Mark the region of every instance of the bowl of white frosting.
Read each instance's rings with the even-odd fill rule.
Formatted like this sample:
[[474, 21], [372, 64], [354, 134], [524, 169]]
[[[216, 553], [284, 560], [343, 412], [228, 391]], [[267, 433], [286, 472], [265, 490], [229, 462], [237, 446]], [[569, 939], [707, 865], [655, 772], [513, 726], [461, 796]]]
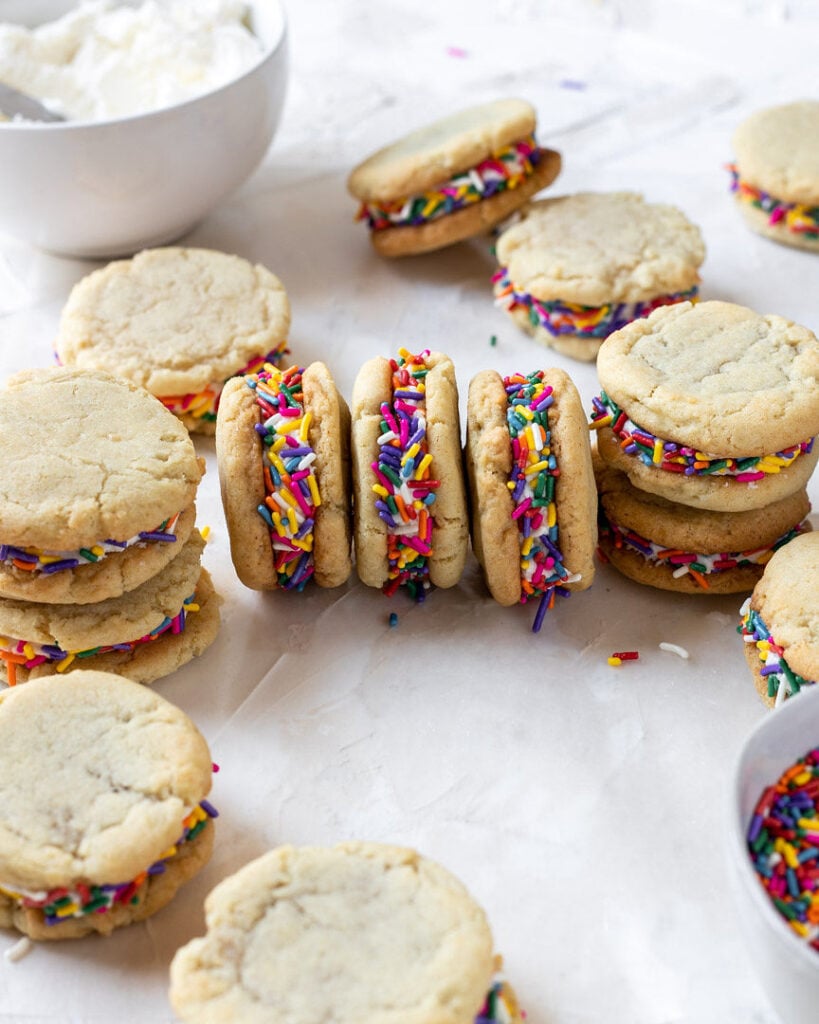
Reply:
[[35, 97], [66, 120], [46, 123], [16, 117], [0, 121], [0, 231], [59, 254], [99, 258], [123, 255], [178, 239], [251, 175], [267, 152], [279, 121], [286, 89], [288, 57], [285, 17], [278, 0], [0, 0], [0, 81]]

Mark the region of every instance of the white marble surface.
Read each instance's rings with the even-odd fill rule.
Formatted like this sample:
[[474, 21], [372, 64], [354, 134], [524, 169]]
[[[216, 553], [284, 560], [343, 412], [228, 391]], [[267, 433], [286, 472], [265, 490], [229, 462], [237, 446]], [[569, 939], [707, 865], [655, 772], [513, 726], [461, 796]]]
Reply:
[[[360, 837], [415, 845], [459, 874], [489, 913], [497, 943], [533, 1024], [775, 1024], [744, 951], [726, 886], [723, 840], [728, 773], [744, 735], [766, 713], [754, 691], [735, 629], [740, 598], [678, 598], [631, 584], [604, 565], [592, 590], [563, 603], [534, 637], [528, 609], [499, 609], [487, 595], [472, 557], [462, 584], [417, 606], [399, 597], [390, 602], [353, 581], [336, 592], [261, 595], [242, 588], [230, 564], [212, 443], [196, 442], [208, 461], [198, 520], [213, 530], [204, 558], [224, 599], [221, 636], [206, 655], [156, 686], [195, 717], [221, 766], [211, 798], [222, 811], [213, 862], [162, 914], [104, 940], [39, 945], [17, 964], [0, 960], [0, 1021], [157, 1022], [173, 1020], [166, 996], [168, 964], [176, 946], [203, 930], [202, 898], [221, 878], [272, 845]], [[373, 254], [344, 187], [345, 175], [360, 156], [436, 114], [504, 94], [525, 96], [538, 107], [541, 140], [564, 152], [564, 171], [552, 191], [628, 189], [678, 203], [702, 228], [708, 248], [703, 296], [733, 300], [819, 328], [817, 257], [776, 246], [745, 231], [727, 194], [731, 130], [757, 106], [815, 93], [818, 22], [811, 3], [727, 2], [499, 0], [408, 3], [404, 0], [290, 0], [293, 78], [281, 131], [258, 174], [184, 240], [262, 261], [283, 278], [293, 303], [292, 353], [300, 363], [325, 358], [347, 398], [361, 362], [401, 346], [442, 348], [454, 358], [462, 393], [479, 368], [510, 371], [558, 364], [572, 373], [587, 403], [596, 388], [595, 370], [539, 348], [492, 305], [489, 279], [494, 264], [485, 239], [405, 262], [385, 263]], [[58, 315], [69, 289], [93, 264], [50, 257], [0, 236], [0, 373], [48, 363]], [[639, 649], [640, 661], [611, 670], [606, 656], [619, 649]], [[692, 654], [688, 662], [657, 649], [660, 640], [683, 644]]]

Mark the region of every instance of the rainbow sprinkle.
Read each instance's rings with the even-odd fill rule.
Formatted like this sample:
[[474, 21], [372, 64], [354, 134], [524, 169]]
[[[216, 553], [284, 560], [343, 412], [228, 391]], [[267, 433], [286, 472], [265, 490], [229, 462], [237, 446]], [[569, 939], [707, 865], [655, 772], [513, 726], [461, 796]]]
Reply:
[[517, 1024], [526, 1014], [519, 1014], [516, 1000], [510, 986], [500, 975], [496, 975], [483, 1006], [475, 1018], [474, 1024]]
[[689, 476], [730, 476], [742, 483], [751, 483], [764, 478], [766, 474], [774, 474], [791, 465], [799, 455], [811, 453], [814, 437], [773, 454], [740, 458], [726, 457], [700, 452], [693, 448], [659, 438], [633, 422], [621, 408], [603, 390], [600, 395], [592, 399], [593, 409], [589, 428], [597, 430], [608, 426], [620, 441], [620, 446], [624, 453], [639, 458], [644, 465]]
[[815, 680], [808, 680], [795, 673], [786, 662], [782, 647], [776, 643], [759, 613], [751, 607], [751, 598], [747, 598], [740, 610], [741, 622], [737, 629], [746, 644], [755, 644], [759, 658], [762, 663], [761, 674], [766, 680], [768, 697], [775, 700], [775, 706], [779, 706], [786, 698], [799, 692], [801, 687], [814, 684]]
[[516, 374], [503, 378], [507, 397], [507, 424], [512, 444], [513, 464], [508, 484], [514, 507], [511, 516], [518, 524], [521, 558], [521, 604], [533, 598], [541, 598], [532, 628], [535, 633], [540, 630], [546, 612], [553, 607], [556, 595], [570, 596], [565, 584], [579, 581], [580, 576], [570, 573], [563, 564], [563, 556], [558, 547], [557, 510], [555, 500], [556, 481], [560, 474], [555, 454], [552, 450], [548, 419], [548, 409], [554, 402], [553, 388], [545, 382], [543, 370], [528, 375]]
[[532, 174], [540, 160], [542, 152], [535, 140], [534, 135], [530, 135], [499, 150], [473, 168], [449, 180], [438, 188], [405, 198], [383, 203], [362, 203], [355, 220], [366, 220], [370, 229], [375, 231], [398, 226], [419, 225], [451, 213], [502, 192], [515, 189]]
[[430, 510], [436, 499], [435, 491], [440, 482], [431, 478], [432, 456], [429, 452], [426, 425], [425, 377], [430, 369], [427, 365], [428, 349], [416, 356], [401, 348], [398, 359], [390, 361], [392, 373], [392, 403], [382, 403], [378, 459], [370, 464], [377, 482], [372, 485], [379, 517], [387, 526], [388, 575], [382, 591], [390, 597], [401, 586], [406, 586], [411, 596], [422, 602], [429, 587], [429, 560], [433, 553], [432, 540], [434, 520]]
[[[215, 422], [222, 390], [228, 379], [222, 381], [210, 383], [203, 391], [179, 396], [157, 396], [164, 406], [177, 416], [185, 416], [209, 422]], [[288, 352], [285, 340], [265, 355], [253, 357], [246, 366], [238, 370], [231, 376], [241, 376], [254, 373], [267, 364], [278, 365], [282, 356]]]
[[746, 835], [748, 853], [761, 883], [775, 907], [797, 936], [819, 952], [819, 748], [810, 751], [783, 772], [777, 782], [765, 789], [756, 804]]
[[819, 240], [819, 206], [811, 206], [795, 203], [789, 203], [774, 197], [749, 183], [741, 178], [737, 165], [731, 164], [726, 168], [731, 174], [730, 190], [742, 201], [760, 210], [768, 215], [768, 224], [772, 227], [777, 225], [811, 240]]
[[569, 303], [558, 300], [544, 301], [516, 288], [509, 277], [508, 268], [502, 267], [492, 275], [495, 297], [495, 304], [509, 311], [518, 308], [526, 309], [532, 327], [541, 327], [553, 336], [569, 334], [601, 339], [634, 320], [645, 317], [659, 307], [686, 301], [697, 302], [698, 290], [696, 286], [688, 291], [659, 296], [642, 302], [628, 303], [612, 303], [596, 307]]
[[302, 384], [303, 369], [293, 366], [283, 371], [267, 363], [259, 372], [245, 376], [245, 381], [253, 391], [263, 419], [255, 428], [263, 446], [263, 471], [266, 497], [256, 510], [268, 527], [273, 551], [278, 586], [283, 589], [302, 591], [314, 572], [313, 546], [316, 511], [321, 502], [315, 467], [316, 454], [308, 440], [313, 413], [305, 411]]

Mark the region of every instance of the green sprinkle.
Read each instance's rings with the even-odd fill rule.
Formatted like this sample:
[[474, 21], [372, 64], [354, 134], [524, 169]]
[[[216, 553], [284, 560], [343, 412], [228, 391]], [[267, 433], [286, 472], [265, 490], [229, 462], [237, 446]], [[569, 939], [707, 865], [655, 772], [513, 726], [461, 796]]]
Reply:
[[497, 345], [497, 336], [493, 334], [490, 338], [490, 340], [489, 344], [493, 347]]
[[[99, 556], [98, 556], [88, 549], [81, 548], [79, 552], [82, 557], [91, 562], [96, 562], [99, 560]], [[161, 531], [165, 524], [159, 528]]]

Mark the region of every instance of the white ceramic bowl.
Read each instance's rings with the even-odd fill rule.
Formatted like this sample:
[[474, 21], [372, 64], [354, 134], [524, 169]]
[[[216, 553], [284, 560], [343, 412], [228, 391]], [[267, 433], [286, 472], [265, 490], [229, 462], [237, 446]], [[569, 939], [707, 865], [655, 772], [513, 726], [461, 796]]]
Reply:
[[[288, 61], [285, 17], [279, 0], [249, 0], [252, 30], [264, 43], [260, 59], [237, 79], [189, 101], [144, 114], [98, 122], [80, 121], [52, 124], [0, 123], [0, 230], [51, 252], [86, 257], [109, 257], [172, 241], [189, 229], [250, 175], [265, 155], [278, 123], [286, 89]], [[0, 20], [32, 25], [56, 19], [75, 5], [77, 0], [1, 0]]]
[[819, 689], [818, 685], [807, 688], [767, 715], [748, 736], [737, 760], [732, 780], [728, 826], [729, 873], [744, 936], [757, 974], [772, 1004], [785, 1024], [815, 1024], [819, 1019], [819, 954], [796, 935], [776, 909], [758, 878], [745, 845], [745, 837], [756, 804], [765, 789], [776, 782], [784, 771], [819, 744]]

